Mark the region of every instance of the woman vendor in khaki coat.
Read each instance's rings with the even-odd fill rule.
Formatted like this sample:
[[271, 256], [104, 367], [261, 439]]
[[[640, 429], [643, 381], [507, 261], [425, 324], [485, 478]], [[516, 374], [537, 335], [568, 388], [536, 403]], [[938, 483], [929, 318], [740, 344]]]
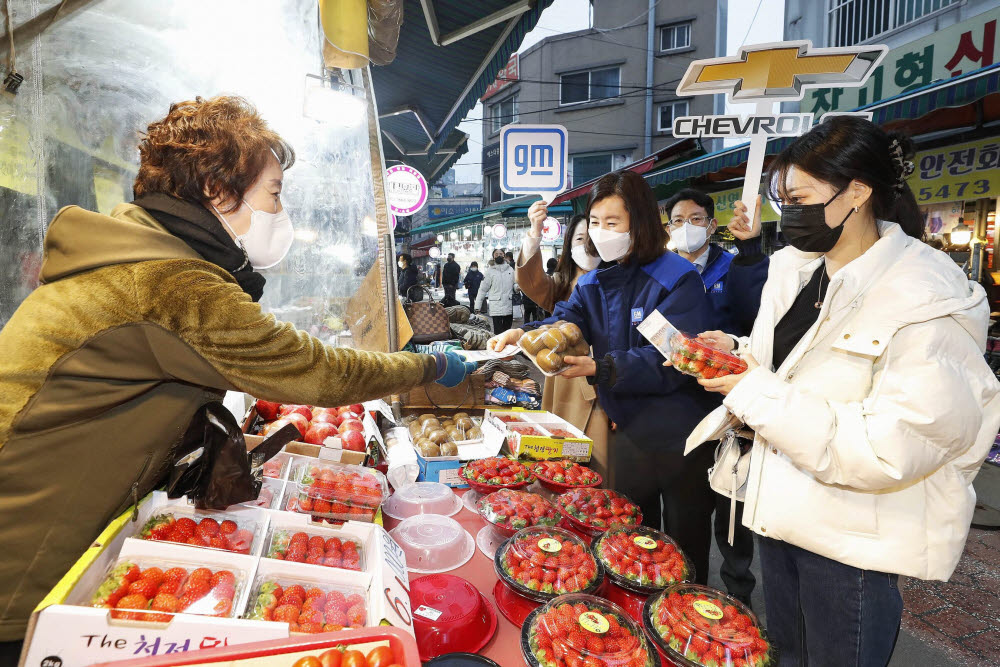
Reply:
[[[532, 226], [524, 240], [516, 262], [515, 279], [522, 292], [546, 311], [552, 312], [556, 303], [568, 299], [579, 277], [597, 267], [601, 258], [587, 254], [588, 230], [587, 218], [582, 215], [575, 216], [565, 232], [562, 252], [555, 272], [551, 276], [546, 274], [540, 250], [542, 224], [548, 215], [545, 201], [537, 201], [529, 209], [528, 215]], [[543, 391], [542, 408], [561, 417], [586, 433], [593, 441], [591, 467], [604, 477], [608, 488], [613, 488], [613, 474], [608, 453], [609, 420], [598, 402], [595, 390], [585, 377], [569, 378], [554, 376], [546, 379]]]

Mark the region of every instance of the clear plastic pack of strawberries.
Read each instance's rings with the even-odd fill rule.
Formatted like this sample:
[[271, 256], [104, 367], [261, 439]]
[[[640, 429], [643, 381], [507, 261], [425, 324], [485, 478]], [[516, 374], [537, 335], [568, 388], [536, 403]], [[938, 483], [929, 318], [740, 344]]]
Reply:
[[746, 362], [737, 356], [712, 347], [704, 340], [678, 330], [658, 311], [654, 310], [636, 329], [657, 348], [671, 363], [674, 368], [683, 373], [701, 379], [710, 379], [745, 372], [748, 367]]

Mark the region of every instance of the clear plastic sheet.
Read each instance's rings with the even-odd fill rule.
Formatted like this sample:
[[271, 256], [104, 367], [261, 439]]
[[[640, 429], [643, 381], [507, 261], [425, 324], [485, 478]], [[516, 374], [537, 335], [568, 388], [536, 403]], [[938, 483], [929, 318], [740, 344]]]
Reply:
[[[297, 151], [296, 165], [287, 173], [282, 201], [296, 227], [297, 238], [286, 260], [264, 273], [268, 281], [262, 305], [280, 318], [333, 344], [351, 345], [344, 309], [377, 259], [377, 232], [366, 115], [340, 113], [323, 122], [304, 117], [305, 74], [320, 74], [321, 33], [318, 27], [315, 0], [171, 0], [101, 0], [54, 23], [42, 35], [17, 50], [17, 67], [26, 78], [17, 95], [0, 97], [0, 327], [37, 284], [45, 227], [62, 206], [77, 205], [107, 213], [118, 203], [130, 200], [138, 161], [137, 138], [147, 124], [164, 116], [171, 102], [226, 93], [245, 96]], [[57, 3], [49, 1], [10, 0], [15, 28]], [[346, 77], [360, 82], [359, 71]], [[375, 3], [386, 10], [390, 2]]]

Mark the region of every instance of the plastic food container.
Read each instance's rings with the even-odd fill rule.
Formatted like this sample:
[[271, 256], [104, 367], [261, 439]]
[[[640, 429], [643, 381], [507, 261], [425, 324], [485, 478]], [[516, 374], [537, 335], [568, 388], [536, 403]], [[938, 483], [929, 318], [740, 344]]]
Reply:
[[313, 579], [278, 576], [263, 576], [258, 578], [244, 616], [248, 619], [289, 623], [290, 632], [310, 634], [365, 627], [368, 619], [368, 605], [363, 588], [322, 582]]
[[295, 493], [289, 494], [289, 499], [296, 500], [293, 508], [290, 503], [285, 509], [329, 519], [341, 520], [372, 521], [381, 503], [389, 496], [388, 485], [383, 474], [366, 467], [330, 463], [319, 465], [301, 465], [293, 472], [296, 483]]
[[671, 586], [646, 601], [643, 611], [643, 624], [650, 636], [676, 665], [687, 667], [743, 664], [753, 667], [765, 667], [778, 663], [776, 650], [767, 638], [756, 616], [740, 602], [714, 589], [696, 584], [682, 583]]
[[674, 540], [663, 533], [643, 526], [628, 527], [619, 526], [609, 530], [599, 537], [593, 546], [593, 551], [603, 566], [606, 574], [613, 583], [629, 591], [646, 595], [655, 593], [673, 584], [691, 580], [695, 575], [694, 566]]
[[406, 555], [406, 561], [409, 571], [420, 574], [434, 574], [455, 569], [469, 561], [475, 551], [475, 543], [471, 535], [456, 521], [449, 517], [429, 514], [414, 516], [404, 520], [400, 524], [390, 531], [390, 535], [402, 549]]
[[257, 498], [255, 500], [246, 502], [241, 504], [242, 506], [263, 508], [268, 509], [275, 509], [279, 507], [282, 495], [283, 482], [269, 478], [264, 478], [262, 486]]
[[244, 554], [250, 554], [261, 528], [258, 522], [244, 515], [177, 508], [167, 508], [152, 515], [135, 536], [140, 539], [171, 542]]
[[262, 469], [264, 477], [279, 480], [283, 479], [287, 467], [290, 460], [290, 455], [286, 453], [279, 453], [263, 464]]
[[590, 347], [583, 339], [581, 329], [573, 323], [561, 321], [551, 325], [543, 325], [535, 330], [524, 333], [518, 341], [518, 346], [527, 357], [547, 376], [560, 375], [568, 366], [563, 360], [565, 356], [590, 356]]
[[[600, 486], [603, 480], [601, 475], [587, 467], [567, 459], [557, 460], [539, 461], [533, 465], [533, 471], [541, 485], [545, 488], [558, 493], [562, 493], [573, 488], [591, 488]], [[557, 429], [548, 429], [554, 434]], [[576, 437], [571, 434], [565, 437]]]
[[410, 583], [410, 601], [414, 630], [421, 659], [426, 661], [441, 655], [457, 651], [475, 653], [484, 647], [496, 632], [498, 621], [496, 613], [491, 603], [470, 582], [457, 576], [442, 574], [433, 574], [414, 579]]
[[354, 537], [333, 529], [322, 529], [308, 528], [304, 530], [276, 527], [271, 530], [263, 555], [268, 558], [318, 565], [356, 571], [362, 570], [365, 565], [363, 545]]
[[671, 364], [681, 372], [702, 379], [708, 379], [746, 372], [748, 367], [747, 363], [739, 357], [711, 347], [696, 338], [687, 336], [677, 331], [669, 339]]
[[548, 603], [530, 614], [521, 629], [521, 650], [528, 667], [539, 667], [557, 663], [556, 654], [561, 654], [567, 658], [566, 663], [597, 664], [612, 667], [660, 667], [660, 659], [640, 628], [620, 607], [608, 601], [591, 595], [576, 594], [562, 596]]
[[529, 466], [515, 460], [504, 457], [491, 457], [469, 462], [459, 470], [459, 476], [467, 482], [471, 488], [482, 494], [488, 494], [502, 488], [515, 489], [524, 488], [536, 480]]
[[560, 595], [579, 592], [592, 593], [600, 586], [603, 578], [602, 568], [587, 548], [582, 539], [568, 531], [557, 527], [533, 527], [521, 531], [511, 538], [495, 553], [494, 564], [497, 576], [517, 593], [532, 600], [546, 602]]
[[556, 498], [556, 505], [573, 527], [588, 535], [597, 536], [616, 525], [635, 526], [641, 524], [642, 514], [638, 507], [626, 497], [607, 489], [584, 488], [567, 491]]
[[243, 572], [219, 568], [212, 569], [178, 561], [143, 558], [122, 558], [110, 567], [104, 579], [92, 596], [87, 606], [111, 609], [112, 618], [130, 621], [157, 622], [168, 623], [176, 613], [193, 614], [226, 618], [233, 615], [233, 603], [244, 583]]
[[429, 413], [407, 420], [407, 428], [415, 448], [425, 458], [435, 458], [441, 456], [458, 456], [458, 444], [474, 443], [482, 440], [481, 420], [473, 419], [468, 413], [460, 412], [450, 416], [437, 416]]
[[462, 501], [447, 485], [436, 482], [416, 482], [396, 490], [383, 504], [383, 512], [389, 517], [400, 520], [423, 514], [435, 514], [445, 516], [452, 516], [460, 511], [462, 507]]
[[510, 537], [522, 529], [538, 525], [545, 526], [555, 526], [561, 519], [561, 515], [554, 505], [538, 495], [522, 491], [507, 489], [501, 489], [482, 498], [478, 504], [479, 514], [491, 527], [502, 535]]

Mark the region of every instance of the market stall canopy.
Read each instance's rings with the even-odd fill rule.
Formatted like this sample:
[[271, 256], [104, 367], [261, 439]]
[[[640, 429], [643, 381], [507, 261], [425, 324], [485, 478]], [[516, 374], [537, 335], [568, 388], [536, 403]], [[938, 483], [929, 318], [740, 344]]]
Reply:
[[[872, 122], [886, 129], [903, 129], [909, 134], [918, 138], [936, 132], [953, 133], [1000, 121], [1000, 62], [991, 66], [938, 82], [855, 109], [872, 113]], [[701, 177], [711, 182], [728, 181], [742, 176], [748, 158], [749, 144], [744, 143], [645, 175], [650, 187]], [[793, 141], [792, 136], [768, 140], [766, 155], [776, 155]]]
[[467, 150], [468, 134], [454, 129], [482, 95], [520, 45], [524, 37], [537, 23], [542, 12], [554, 0], [405, 0], [405, 12], [394, 61], [389, 65], [372, 69], [373, 86], [379, 110], [386, 163], [403, 162], [419, 170], [431, 183], [445, 173]]
[[[528, 195], [498, 202], [474, 212], [458, 215], [413, 229], [411, 234], [422, 234], [426, 232], [436, 232], [445, 231], [453, 227], [476, 222], [491, 214], [498, 214], [501, 218], [526, 217], [528, 209], [532, 203], [541, 198], [536, 195]], [[549, 206], [549, 214], [556, 215], [569, 214], [573, 212], [573, 207], [567, 203]]]

